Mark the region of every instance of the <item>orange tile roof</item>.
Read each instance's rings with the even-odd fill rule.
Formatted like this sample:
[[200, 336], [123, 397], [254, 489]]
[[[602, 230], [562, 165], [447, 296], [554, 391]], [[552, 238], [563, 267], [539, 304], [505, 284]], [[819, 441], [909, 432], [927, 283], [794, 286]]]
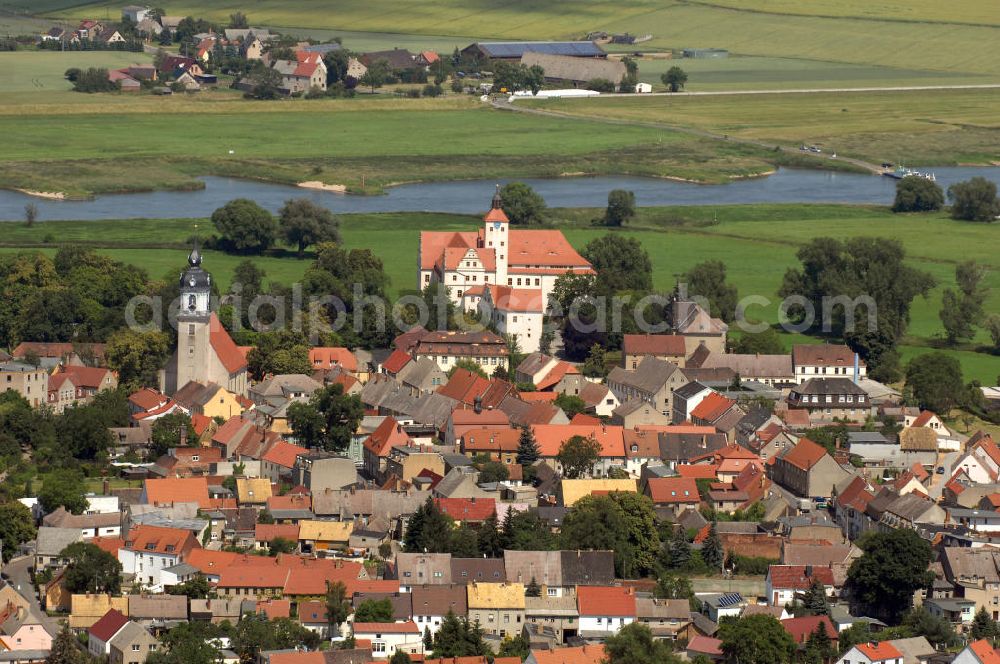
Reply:
[[1000, 664], [1000, 654], [995, 650], [987, 639], [981, 639], [969, 644], [969, 647], [978, 658], [981, 664]]
[[570, 424], [576, 426], [597, 426], [601, 425], [602, 421], [600, 418], [582, 413], [578, 413], [570, 420]]
[[295, 542], [299, 540], [299, 526], [296, 524], [263, 524], [259, 523], [255, 525], [255, 541], [260, 542], [270, 542], [278, 537]]
[[511, 427], [502, 427], [478, 428], [466, 430], [461, 435], [461, 444], [463, 452], [491, 452], [495, 453], [516, 451], [519, 445], [520, 431]]
[[913, 422], [911, 426], [914, 427], [922, 427], [928, 424], [932, 418], [936, 417], [935, 413], [929, 410], [923, 410]]
[[176, 503], [195, 502], [202, 508], [210, 507], [208, 491], [208, 480], [204, 477], [194, 477], [190, 478], [178, 478], [148, 479], [144, 481], [144, 491], [148, 505], [171, 505]]
[[688, 478], [693, 480], [698, 479], [716, 479], [719, 466], [716, 464], [679, 464], [674, 467], [676, 471], [682, 478]]
[[145, 525], [141, 525], [133, 528], [129, 533], [125, 544], [126, 548], [142, 553], [153, 553], [180, 556], [192, 548], [201, 548], [191, 531], [174, 528]]
[[218, 571], [219, 579], [217, 584], [218, 588], [284, 588], [291, 572], [286, 567], [271, 567], [232, 565]]
[[169, 399], [157, 390], [147, 387], [145, 387], [129, 395], [128, 401], [141, 410], [146, 411], [166, 403]]
[[543, 649], [530, 651], [537, 664], [604, 664], [606, 658], [605, 647], [601, 644], [594, 644], [574, 647], [555, 648], [551, 650]]
[[520, 400], [527, 402], [552, 402], [560, 395], [554, 392], [546, 392], [537, 391], [533, 392], [520, 392]]
[[232, 374], [246, 369], [247, 363], [245, 358], [219, 320], [216, 314], [212, 313], [210, 318], [209, 337], [210, 343], [220, 361], [228, 372]]
[[106, 380], [109, 376], [113, 376], [112, 372], [106, 368], [94, 367], [75, 365], [67, 365], [60, 368], [59, 373], [69, 377], [75, 386], [93, 389], [97, 390], [106, 384]]
[[680, 335], [655, 335], [651, 334], [639, 335], [626, 334], [623, 339], [623, 353], [627, 355], [644, 355], [684, 357], [686, 353], [685, 338]]
[[736, 402], [716, 392], [710, 392], [691, 412], [691, 417], [697, 419], [709, 422], [713, 422], [727, 412]]
[[438, 389], [438, 393], [469, 405], [473, 404], [476, 397], [482, 396], [490, 387], [490, 381], [466, 369], [459, 368], [452, 375], [448, 382]]
[[679, 477], [669, 477], [667, 478], [650, 478], [647, 482], [647, 492], [655, 504], [696, 504], [701, 501], [695, 478]]
[[804, 644], [809, 637], [816, 631], [819, 625], [823, 625], [828, 637], [833, 641], [837, 641], [839, 633], [828, 616], [823, 615], [821, 616], [807, 616], [782, 620], [781, 623], [784, 628], [792, 637], [796, 644]]
[[890, 643], [885, 642], [879, 643], [862, 643], [855, 646], [860, 652], [873, 662], [880, 662], [903, 657], [902, 653]]
[[721, 656], [723, 653], [721, 649], [721, 640], [711, 637], [695, 634], [691, 639], [687, 645], [686, 651], [705, 654]]
[[314, 368], [323, 369], [329, 369], [335, 366], [340, 366], [345, 370], [351, 372], [357, 371], [357, 361], [353, 353], [346, 348], [340, 347], [315, 347], [310, 349], [309, 356], [310, 363]]
[[557, 385], [567, 374], [572, 375], [580, 373], [577, 366], [565, 361], [560, 360], [544, 377], [540, 378], [535, 387], [539, 390], [546, 390]]
[[267, 499], [267, 510], [298, 509], [312, 509], [311, 496], [299, 494], [287, 494], [283, 496], [272, 496]]
[[436, 498], [435, 502], [441, 511], [460, 522], [470, 521], [475, 522], [480, 522], [485, 520], [496, 513], [496, 501], [492, 498]]
[[293, 468], [298, 455], [307, 454], [309, 449], [281, 440], [276, 440], [270, 447], [261, 457], [262, 460], [287, 468]]
[[505, 311], [532, 313], [540, 313], [544, 311], [545, 305], [542, 289], [513, 288], [505, 285], [489, 284], [488, 288], [491, 300], [495, 309]]
[[118, 550], [125, 546], [125, 539], [118, 537], [106, 537], [95, 537], [88, 540], [90, 544], [94, 545], [117, 558]]
[[289, 600], [277, 599], [269, 599], [265, 601], [258, 601], [256, 604], [256, 613], [265, 616], [270, 620], [274, 620], [278, 618], [289, 618], [291, 614], [291, 603]]
[[376, 429], [364, 442], [365, 449], [379, 457], [387, 457], [393, 446], [404, 446], [413, 441], [393, 417], [386, 417]]
[[278, 651], [273, 653], [268, 656], [267, 660], [269, 664], [325, 664], [326, 658], [324, 652], [318, 651], [300, 651], [296, 650], [286, 652]]
[[587, 426], [552, 424], [539, 424], [531, 426], [542, 457], [554, 457], [558, 455], [560, 447], [565, 441], [574, 436], [582, 436], [586, 438], [594, 438], [601, 446], [600, 457], [625, 457], [623, 427], [619, 426]]
[[813, 579], [817, 579], [828, 587], [832, 587], [835, 582], [832, 569], [828, 567], [816, 566], [811, 566], [811, 576], [807, 575], [807, 565], [770, 565], [768, 572], [772, 588], [802, 590], [808, 589]]
[[192, 426], [196, 435], [201, 436], [213, 422], [212, 417], [197, 413], [191, 415]]
[[406, 351], [397, 349], [382, 363], [382, 367], [388, 374], [396, 374], [412, 360], [412, 357]]
[[578, 609], [581, 616], [607, 616], [636, 617], [636, 604], [634, 591], [630, 588], [598, 586], [578, 586], [577, 591]]
[[910, 471], [918, 480], [922, 482], [930, 476], [928, 472], [920, 462], [916, 462], [911, 466]]
[[802, 437], [795, 446], [780, 458], [784, 461], [803, 470], [807, 471], [827, 455], [825, 448], [807, 438]]
[[355, 634], [361, 633], [365, 634], [372, 633], [411, 634], [419, 634], [422, 632], [413, 621], [408, 621], [401, 623], [353, 623], [353, 630]]

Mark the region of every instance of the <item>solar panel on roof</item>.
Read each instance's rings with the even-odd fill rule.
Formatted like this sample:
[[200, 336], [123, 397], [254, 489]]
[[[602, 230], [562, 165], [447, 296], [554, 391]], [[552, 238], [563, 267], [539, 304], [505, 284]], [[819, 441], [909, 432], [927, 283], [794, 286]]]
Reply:
[[727, 607], [736, 605], [742, 602], [743, 599], [740, 593], [728, 593], [721, 596], [718, 601], [718, 607]]
[[553, 55], [563, 55], [581, 57], [592, 57], [604, 55], [604, 51], [594, 42], [502, 42], [482, 43], [478, 45], [493, 58], [520, 58], [524, 52], [529, 51]]

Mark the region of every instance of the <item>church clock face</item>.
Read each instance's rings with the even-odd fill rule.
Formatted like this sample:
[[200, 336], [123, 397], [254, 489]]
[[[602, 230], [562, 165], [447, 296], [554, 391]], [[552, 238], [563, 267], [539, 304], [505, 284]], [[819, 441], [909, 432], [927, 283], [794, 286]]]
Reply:
[[193, 287], [196, 285], [196, 280], [194, 276], [191, 276], [189, 280], [189, 284], [192, 288]]

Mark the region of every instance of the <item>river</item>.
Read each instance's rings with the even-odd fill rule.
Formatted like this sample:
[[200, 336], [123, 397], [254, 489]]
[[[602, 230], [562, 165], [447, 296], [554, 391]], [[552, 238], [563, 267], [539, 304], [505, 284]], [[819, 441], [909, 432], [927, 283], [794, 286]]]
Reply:
[[[205, 189], [191, 191], [169, 191], [100, 195], [92, 200], [74, 201], [45, 200], [14, 191], [0, 189], [0, 221], [23, 221], [25, 204], [36, 203], [40, 220], [92, 220], [138, 218], [181, 218], [204, 217], [231, 199], [243, 197], [252, 199], [273, 212], [278, 210], [286, 199], [305, 196], [339, 213], [427, 211], [457, 213], [479, 213], [487, 207], [496, 181], [486, 180], [408, 184], [390, 188], [381, 196], [356, 196], [311, 190], [291, 186], [230, 178], [204, 177]], [[634, 191], [638, 206], [786, 203], [887, 204], [893, 200], [896, 181], [890, 178], [870, 175], [807, 170], [781, 169], [773, 175], [718, 185], [703, 185], [646, 177], [579, 177], [523, 180], [543, 196], [550, 207], [602, 207], [606, 205], [608, 192], [616, 188]], [[1000, 167], [948, 167], [921, 169], [936, 173], [938, 185], [946, 189], [950, 184], [980, 175], [1000, 184]]]

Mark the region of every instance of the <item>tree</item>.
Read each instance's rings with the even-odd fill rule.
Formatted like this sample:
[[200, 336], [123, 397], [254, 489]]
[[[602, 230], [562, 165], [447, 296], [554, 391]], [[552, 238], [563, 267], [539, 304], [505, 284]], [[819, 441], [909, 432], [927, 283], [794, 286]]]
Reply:
[[312, 367], [309, 357], [310, 347], [308, 341], [302, 333], [287, 329], [261, 333], [257, 338], [257, 343], [247, 354], [248, 371], [255, 380], [261, 380], [270, 375], [294, 373], [311, 373]]
[[[900, 241], [885, 238], [857, 237], [842, 241], [830, 238], [816, 238], [801, 248], [797, 255], [802, 264], [801, 268], [786, 271], [779, 295], [784, 298], [798, 296], [805, 298], [815, 315], [810, 322], [806, 307], [792, 306], [787, 312], [789, 320], [800, 325], [802, 331], [828, 334], [841, 338], [866, 361], [870, 375], [877, 380], [893, 381], [898, 379], [898, 356], [895, 349], [897, 340], [904, 334], [909, 323], [912, 301], [918, 295], [927, 295], [935, 284], [933, 276], [905, 265], [905, 252]], [[832, 307], [826, 298], [833, 298], [842, 303]], [[864, 304], [868, 298], [876, 304], [872, 308]]]
[[814, 576], [809, 587], [804, 594], [802, 603], [805, 610], [811, 615], [829, 615], [829, 605], [825, 586], [818, 578]]
[[117, 558], [93, 544], [84, 542], [76, 542], [66, 547], [59, 556], [69, 561], [64, 577], [67, 590], [72, 593], [103, 593], [116, 594], [120, 593], [122, 567]]
[[336, 628], [347, 619], [351, 612], [351, 606], [345, 585], [339, 581], [332, 583], [328, 581], [326, 585], [326, 591], [324, 600], [328, 621], [331, 631]]
[[819, 622], [814, 630], [807, 638], [803, 655], [803, 664], [827, 664], [836, 654], [830, 636], [827, 631], [827, 624], [824, 622]]
[[595, 78], [587, 81], [583, 87], [588, 90], [604, 93], [614, 93], [616, 89], [615, 83], [605, 78]]
[[108, 340], [105, 352], [105, 358], [109, 368], [118, 373], [119, 384], [130, 390], [135, 390], [145, 386], [154, 387], [158, 385], [158, 372], [163, 367], [170, 355], [170, 338], [166, 332], [159, 331], [139, 332], [126, 328], [122, 328], [114, 333]]
[[67, 622], [63, 622], [62, 627], [60, 631], [53, 640], [49, 654], [45, 660], [45, 664], [86, 664], [88, 658], [81, 650], [76, 637], [70, 629]]
[[977, 611], [974, 617], [970, 630], [970, 635], [972, 640], [987, 639], [994, 639], [1000, 636], [1000, 627], [991, 617], [985, 606], [981, 606]]
[[714, 572], [721, 572], [724, 559], [724, 553], [721, 541], [717, 531], [716, 522], [711, 522], [708, 535], [704, 541], [701, 551], [701, 556], [707, 567]]
[[593, 438], [576, 435], [563, 442], [557, 455], [557, 460], [561, 466], [563, 476], [568, 479], [578, 479], [589, 474], [593, 466], [599, 458], [602, 446]]
[[109, 79], [109, 73], [107, 69], [103, 68], [96, 68], [92, 67], [78, 72], [73, 83], [73, 90], [77, 92], [90, 93], [113, 92], [119, 89], [117, 83]]
[[16, 553], [20, 545], [35, 538], [37, 532], [31, 512], [28, 508], [19, 502], [11, 501], [0, 503], [0, 535], [2, 562], [10, 560]]
[[503, 543], [496, 512], [494, 512], [480, 525], [477, 538], [478, 550], [479, 554], [486, 557], [493, 558], [501, 557], [503, 554]]
[[277, 238], [278, 227], [272, 215], [252, 200], [241, 198], [232, 200], [212, 213], [211, 219], [215, 227], [221, 235], [223, 243], [238, 253], [258, 254], [262, 253], [272, 246]]
[[558, 549], [558, 543], [547, 522], [540, 518], [537, 511], [532, 509], [520, 511], [511, 508], [506, 514], [500, 531], [501, 535], [501, 549], [528, 551], [553, 550]]
[[249, 28], [249, 19], [245, 14], [239, 11], [237, 11], [229, 16], [230, 20], [229, 27], [236, 29], [244, 29]]
[[944, 204], [944, 193], [940, 186], [934, 182], [927, 179], [915, 176], [906, 176], [898, 181], [894, 203], [891, 209], [895, 212], [919, 212], [939, 210]]
[[974, 336], [973, 325], [983, 317], [983, 306], [989, 290], [981, 285], [986, 275], [986, 269], [972, 260], [962, 262], [956, 266], [956, 282], [959, 290], [945, 289], [942, 298], [942, 306], [939, 315], [945, 330], [948, 343], [953, 344], [960, 340], [970, 339]]
[[963, 382], [961, 365], [956, 358], [941, 352], [934, 352], [914, 357], [906, 367], [906, 384], [921, 407], [945, 415], [953, 408], [962, 402], [962, 395], [966, 390]]
[[720, 623], [716, 637], [722, 641], [721, 648], [726, 662], [734, 664], [786, 664], [791, 662], [796, 649], [794, 640], [777, 619], [770, 615], [754, 614], [734, 620], [725, 620]]
[[182, 410], [176, 410], [157, 419], [153, 423], [150, 435], [152, 440], [151, 451], [155, 459], [168, 453], [169, 449], [180, 447], [184, 445], [190, 446], [196, 442], [193, 438], [193, 424], [190, 416]]
[[537, 582], [536, 578], [532, 575], [530, 582], [525, 588], [525, 597], [541, 597], [541, 588]]
[[783, 354], [785, 349], [780, 336], [774, 328], [769, 327], [761, 333], [755, 333], [744, 332], [737, 338], [732, 341], [730, 347], [730, 352], [740, 354]]
[[408, 522], [406, 531], [404, 535], [404, 547], [407, 552], [420, 552], [439, 553], [450, 552], [452, 531], [454, 530], [453, 519], [443, 512], [432, 498], [428, 497], [424, 504], [415, 513]]
[[147, 656], [147, 664], [215, 664], [221, 656], [218, 649], [213, 643], [221, 635], [219, 627], [209, 622], [193, 621], [189, 622], [181, 622], [166, 632], [161, 638], [163, 646]]
[[869, 532], [855, 543], [864, 551], [863, 555], [853, 561], [848, 571], [847, 585], [853, 599], [861, 609], [892, 624], [898, 624], [900, 617], [912, 606], [912, 594], [918, 589], [928, 587], [933, 580], [933, 573], [927, 570], [932, 558], [930, 545], [913, 530], [902, 528], [883, 533]]
[[56, 469], [44, 476], [42, 487], [38, 493], [39, 502], [46, 513], [54, 511], [61, 506], [74, 514], [82, 514], [87, 507], [88, 503], [84, 493], [83, 477], [81, 472], [68, 469]]
[[501, 208], [508, 218], [511, 224], [536, 224], [545, 221], [547, 208], [544, 199], [527, 184], [520, 182], [513, 182], [505, 185], [500, 189]]
[[703, 297], [709, 302], [711, 315], [729, 323], [735, 320], [738, 298], [738, 292], [735, 286], [726, 281], [727, 268], [724, 262], [717, 260], [710, 260], [698, 264], [691, 268], [683, 277], [687, 285], [687, 290], [690, 295]]
[[672, 66], [661, 76], [661, 80], [668, 88], [672, 92], [677, 92], [683, 88], [688, 80], [688, 76], [684, 70], [677, 66]]
[[295, 541], [282, 537], [276, 537], [268, 542], [268, 554], [271, 556], [276, 556], [280, 554], [287, 554], [295, 552], [297, 545]]
[[578, 396], [565, 393], [560, 393], [554, 401], [555, 405], [564, 411], [568, 419], [572, 419], [577, 414], [585, 412], [587, 408], [587, 404]]
[[617, 234], [608, 234], [590, 241], [581, 251], [581, 255], [589, 261], [597, 273], [597, 288], [599, 293], [611, 294], [621, 291], [637, 291], [644, 292], [652, 289], [652, 265], [648, 254], [637, 239]]
[[958, 644], [958, 638], [949, 621], [944, 617], [932, 615], [925, 607], [915, 607], [905, 614], [901, 624], [901, 628], [908, 631], [911, 636], [923, 636], [934, 646], [938, 648], [947, 648]]
[[281, 90], [282, 82], [282, 78], [279, 71], [265, 65], [260, 65], [253, 68], [250, 73], [249, 78], [252, 87], [250, 91], [245, 94], [245, 97], [261, 100], [270, 100], [277, 99], [283, 95]]
[[594, 378], [603, 378], [607, 376], [606, 353], [604, 347], [599, 344], [594, 344], [590, 349], [582, 370], [583, 376]]
[[375, 90], [383, 85], [388, 78], [391, 72], [391, 68], [387, 60], [381, 59], [372, 63], [368, 66], [366, 71], [359, 80], [360, 84], [370, 88], [373, 95]]
[[388, 659], [388, 664], [411, 664], [412, 661], [409, 655], [405, 652], [401, 650], [396, 650], [392, 656]]
[[497, 655], [498, 658], [505, 657], [516, 657], [523, 661], [530, 655], [530, 643], [523, 633], [519, 633], [516, 637], [505, 637], [501, 643]]
[[288, 413], [289, 425], [297, 441], [308, 447], [316, 447], [332, 451], [338, 451], [346, 449], [364, 414], [364, 410], [358, 395], [345, 395], [341, 384], [331, 384], [315, 392], [308, 403], [296, 403], [289, 406]]
[[492, 91], [496, 93], [510, 93], [520, 90], [529, 90], [536, 95], [544, 83], [544, 71], [541, 67], [536, 65], [529, 67], [523, 64], [500, 61], [495, 61], [493, 65], [493, 82]]
[[288, 618], [281, 618], [270, 620], [264, 615], [243, 616], [232, 633], [232, 648], [244, 662], [255, 661], [260, 652], [272, 650], [286, 650], [298, 647], [309, 649], [315, 648], [319, 642], [319, 635], [303, 627], [299, 623]]
[[31, 227], [33, 226], [38, 217], [38, 206], [34, 203], [27, 203], [24, 208], [24, 213], [26, 226]]
[[671, 599], [690, 599], [694, 597], [693, 589], [690, 581], [687, 577], [665, 573], [659, 577], [656, 587], [653, 592], [654, 596], [658, 598]]
[[517, 463], [524, 468], [529, 467], [537, 461], [540, 455], [540, 449], [534, 435], [533, 431], [529, 425], [524, 425], [521, 429], [517, 452]]
[[182, 583], [172, 586], [168, 590], [169, 594], [186, 596], [190, 599], [206, 599], [212, 591], [212, 587], [205, 576], [199, 572], [192, 578]]
[[279, 212], [279, 225], [285, 241], [298, 248], [298, 253], [301, 258], [307, 246], [323, 242], [340, 242], [339, 222], [330, 210], [315, 203], [311, 199], [300, 198], [287, 200]]
[[667, 641], [653, 638], [652, 632], [647, 625], [637, 622], [633, 622], [623, 627], [615, 634], [610, 635], [606, 638], [604, 646], [608, 664], [678, 664], [681, 660], [672, 654], [671, 647]]
[[480, 364], [468, 359], [463, 358], [456, 361], [454, 366], [451, 367], [445, 375], [450, 379], [458, 369], [463, 369], [483, 378], [487, 378], [489, 377], [486, 372]]
[[620, 577], [633, 578], [649, 574], [656, 566], [657, 556], [661, 548], [652, 502], [648, 497], [632, 492], [613, 492], [605, 496], [587, 496], [577, 502], [565, 516], [561, 533], [563, 547], [567, 549], [614, 550], [616, 572]]
[[388, 598], [378, 599], [368, 599], [361, 602], [356, 608], [354, 614], [354, 622], [364, 623], [373, 622], [379, 622], [384, 623], [393, 622], [393, 604]]
[[616, 189], [608, 193], [608, 204], [603, 218], [603, 222], [605, 226], [619, 227], [624, 225], [626, 221], [634, 217], [636, 213], [636, 204], [634, 192], [628, 190]]
[[669, 557], [668, 563], [670, 568], [675, 569], [684, 569], [688, 564], [691, 558], [691, 546], [682, 527], [677, 527], [674, 531], [673, 535], [669, 543], [667, 552]]
[[998, 201], [996, 184], [982, 177], [977, 176], [969, 180], [951, 185], [948, 190], [948, 198], [952, 201], [951, 214], [952, 218], [960, 220], [987, 222], [993, 222], [1000, 213], [1000, 201]]
[[509, 470], [505, 464], [495, 461], [489, 461], [481, 466], [478, 482], [487, 484], [503, 482], [509, 479], [510, 474]]
[[458, 618], [450, 608], [441, 624], [440, 628], [434, 637], [433, 658], [443, 658], [481, 656], [491, 652], [483, 639], [483, 634], [478, 622], [472, 623], [464, 616]]

